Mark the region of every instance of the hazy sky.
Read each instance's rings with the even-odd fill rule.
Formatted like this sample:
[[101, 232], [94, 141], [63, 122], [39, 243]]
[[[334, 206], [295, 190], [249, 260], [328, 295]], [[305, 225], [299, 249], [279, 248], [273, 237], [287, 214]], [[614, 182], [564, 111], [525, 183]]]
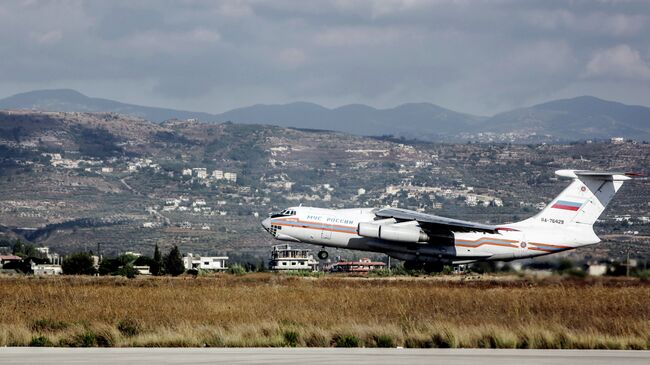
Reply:
[[132, 103], [213, 112], [258, 103], [280, 103], [309, 100], [329, 107], [362, 102], [377, 107], [391, 107], [401, 103], [426, 101], [463, 112], [486, 114], [557, 98], [587, 94], [631, 104], [650, 105], [650, 1], [421, 1], [417, 0], [343, 1], [122, 1], [37, 1], [0, 1], [0, 97], [40, 88], [74, 88], [88, 95], [109, 98]]

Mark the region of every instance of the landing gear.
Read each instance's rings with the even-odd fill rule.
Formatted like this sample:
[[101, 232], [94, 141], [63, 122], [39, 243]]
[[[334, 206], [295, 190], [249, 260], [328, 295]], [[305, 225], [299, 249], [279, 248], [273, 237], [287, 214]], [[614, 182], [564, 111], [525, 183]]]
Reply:
[[329, 256], [328, 252], [324, 250], [320, 250], [317, 255], [320, 260], [326, 260]]

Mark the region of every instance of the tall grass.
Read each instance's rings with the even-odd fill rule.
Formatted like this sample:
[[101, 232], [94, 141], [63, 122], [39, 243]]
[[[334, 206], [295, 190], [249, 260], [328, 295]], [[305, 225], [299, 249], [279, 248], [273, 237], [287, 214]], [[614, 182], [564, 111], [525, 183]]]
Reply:
[[545, 281], [507, 280], [452, 281], [435, 279], [378, 279], [335, 277], [307, 278], [268, 274], [249, 274], [241, 276], [223, 275], [214, 277], [146, 278], [135, 279], [76, 277], [42, 278], [7, 277], [0, 280], [0, 346], [229, 346], [287, 346], [446, 347], [650, 349], [650, 283], [637, 280], [617, 280], [613, 279], [585, 280], [554, 279]]

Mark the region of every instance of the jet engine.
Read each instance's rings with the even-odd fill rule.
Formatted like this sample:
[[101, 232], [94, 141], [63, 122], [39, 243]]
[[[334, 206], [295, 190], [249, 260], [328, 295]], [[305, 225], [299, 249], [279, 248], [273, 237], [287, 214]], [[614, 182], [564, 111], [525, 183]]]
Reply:
[[379, 232], [382, 225], [392, 224], [396, 223], [396, 220], [392, 218], [378, 220], [371, 222], [359, 222], [357, 231], [360, 236], [374, 238], [379, 238]]
[[376, 238], [386, 240], [410, 243], [427, 242], [429, 239], [428, 235], [422, 231], [415, 221], [399, 223], [394, 223], [395, 221], [391, 219], [372, 222], [361, 222], [358, 226], [358, 234], [363, 237]]

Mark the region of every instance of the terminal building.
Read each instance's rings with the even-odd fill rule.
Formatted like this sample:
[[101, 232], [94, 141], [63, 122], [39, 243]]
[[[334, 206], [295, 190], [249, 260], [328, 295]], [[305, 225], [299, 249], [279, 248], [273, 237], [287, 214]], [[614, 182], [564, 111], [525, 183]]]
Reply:
[[319, 263], [310, 252], [308, 249], [298, 249], [292, 248], [287, 244], [273, 246], [271, 255], [271, 259], [269, 262], [269, 266], [270, 270], [278, 271], [295, 270], [302, 270], [317, 271]]

